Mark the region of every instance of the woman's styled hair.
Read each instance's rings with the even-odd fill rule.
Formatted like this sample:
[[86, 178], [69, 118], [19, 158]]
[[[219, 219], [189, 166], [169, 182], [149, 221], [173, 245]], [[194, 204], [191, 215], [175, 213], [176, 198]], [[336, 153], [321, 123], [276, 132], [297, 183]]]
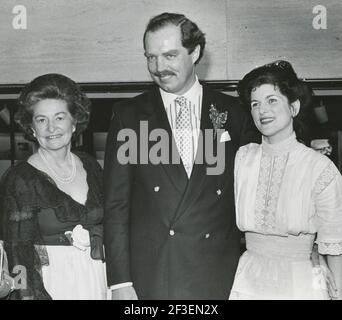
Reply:
[[33, 136], [32, 126], [33, 118], [33, 106], [42, 100], [51, 99], [61, 100], [66, 102], [69, 111], [75, 122], [76, 129], [73, 135], [75, 137], [86, 129], [90, 118], [90, 110], [91, 102], [74, 81], [64, 75], [58, 74], [46, 74], [36, 78], [24, 87], [17, 101], [18, 106], [18, 110], [14, 118], [26, 134], [28, 139], [35, 141], [37, 140]]
[[200, 53], [198, 58], [195, 64], [199, 62], [203, 55], [206, 41], [205, 38], [205, 34], [198, 28], [197, 24], [188, 19], [187, 17], [182, 14], [165, 12], [150, 19], [144, 33], [143, 39], [144, 49], [145, 47], [145, 40], [147, 32], [154, 32], [168, 25], [173, 25], [180, 27], [182, 44], [187, 50], [190, 55], [199, 44], [200, 48]]
[[298, 114], [293, 121], [294, 129], [299, 140], [306, 141], [308, 133], [308, 128], [305, 122], [307, 120], [312, 102], [313, 93], [311, 88], [303, 81], [298, 78], [292, 66], [289, 62], [282, 60], [278, 60], [276, 61], [254, 69], [244, 76], [244, 77], [238, 84], [237, 90], [242, 104], [250, 110], [251, 98], [251, 92], [256, 88], [264, 84], [271, 84], [278, 88], [281, 93], [286, 96], [290, 104], [298, 100], [300, 101], [300, 109]]

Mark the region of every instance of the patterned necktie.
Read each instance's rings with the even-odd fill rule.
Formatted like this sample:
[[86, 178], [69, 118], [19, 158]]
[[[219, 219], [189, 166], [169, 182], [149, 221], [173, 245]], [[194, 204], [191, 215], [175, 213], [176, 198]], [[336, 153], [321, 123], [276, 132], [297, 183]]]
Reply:
[[187, 173], [188, 177], [190, 177], [192, 169], [193, 163], [193, 147], [194, 149], [193, 143], [191, 122], [190, 109], [190, 105], [185, 97], [181, 96], [175, 99], [176, 104], [180, 105], [180, 109], [177, 115], [176, 122], [175, 138], [177, 147], [183, 163], [185, 169]]

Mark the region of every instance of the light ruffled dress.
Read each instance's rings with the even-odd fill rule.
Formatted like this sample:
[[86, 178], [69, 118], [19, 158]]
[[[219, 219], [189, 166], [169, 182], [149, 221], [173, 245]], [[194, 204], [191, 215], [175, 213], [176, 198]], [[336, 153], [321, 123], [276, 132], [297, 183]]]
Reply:
[[321, 254], [338, 255], [342, 254], [342, 181], [340, 173], [332, 162], [326, 157], [298, 142], [294, 134], [286, 140], [278, 144], [267, 144], [264, 140], [261, 145], [251, 144], [241, 147], [237, 153], [235, 165], [235, 190], [237, 226], [245, 233], [247, 249], [240, 259], [229, 299], [329, 299], [326, 283], [324, 268], [312, 265], [311, 256], [314, 242], [318, 243], [318, 249]]

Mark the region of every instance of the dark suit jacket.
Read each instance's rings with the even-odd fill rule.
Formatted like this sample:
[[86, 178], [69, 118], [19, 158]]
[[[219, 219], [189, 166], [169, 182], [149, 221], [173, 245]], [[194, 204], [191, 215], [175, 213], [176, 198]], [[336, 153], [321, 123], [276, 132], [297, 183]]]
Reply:
[[[104, 239], [108, 281], [109, 285], [132, 281], [139, 299], [227, 299], [231, 288], [240, 254], [240, 234], [236, 226], [233, 183], [233, 170], [235, 154], [239, 146], [255, 140], [255, 132], [242, 108], [238, 103], [236, 98], [213, 91], [204, 86], [201, 119], [201, 129], [212, 129], [213, 125], [209, 117], [209, 108], [213, 103], [220, 112], [228, 111], [228, 117], [224, 129], [228, 131], [232, 141], [225, 142], [225, 171], [219, 175], [206, 175], [207, 164], [195, 164], [189, 181], [182, 164], [120, 164], [117, 159], [117, 152], [124, 142], [117, 142], [117, 135], [120, 129], [129, 128], [138, 133], [138, 154], [140, 154], [139, 121], [148, 121], [148, 131], [158, 128], [164, 128], [172, 138], [171, 130], [159, 91], [157, 87], [139, 96], [122, 102], [115, 106], [115, 110], [107, 140], [104, 172], [105, 180], [105, 200]], [[156, 142], [149, 142], [150, 149]], [[204, 148], [209, 146], [204, 141]], [[146, 146], [140, 147], [146, 151]]]

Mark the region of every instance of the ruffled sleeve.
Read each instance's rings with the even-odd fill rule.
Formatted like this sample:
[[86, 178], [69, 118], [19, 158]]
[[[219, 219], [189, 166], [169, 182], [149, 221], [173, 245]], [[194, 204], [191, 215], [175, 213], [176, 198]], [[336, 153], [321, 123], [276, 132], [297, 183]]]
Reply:
[[315, 183], [315, 204], [317, 216], [316, 224], [317, 226], [317, 236], [318, 250], [320, 254], [334, 255], [338, 255], [342, 254], [342, 177], [335, 165], [329, 160], [326, 166], [321, 173]]
[[39, 246], [42, 242], [39, 232], [39, 228], [37, 216], [37, 210], [29, 197], [33, 194], [31, 189], [35, 187], [25, 174], [25, 170], [19, 164], [10, 169], [3, 177], [1, 183], [1, 203], [3, 210], [2, 223], [5, 248], [7, 254], [9, 267], [11, 274], [16, 280], [16, 290], [11, 294], [11, 299], [52, 299], [44, 288], [41, 273], [41, 260], [35, 246]]

